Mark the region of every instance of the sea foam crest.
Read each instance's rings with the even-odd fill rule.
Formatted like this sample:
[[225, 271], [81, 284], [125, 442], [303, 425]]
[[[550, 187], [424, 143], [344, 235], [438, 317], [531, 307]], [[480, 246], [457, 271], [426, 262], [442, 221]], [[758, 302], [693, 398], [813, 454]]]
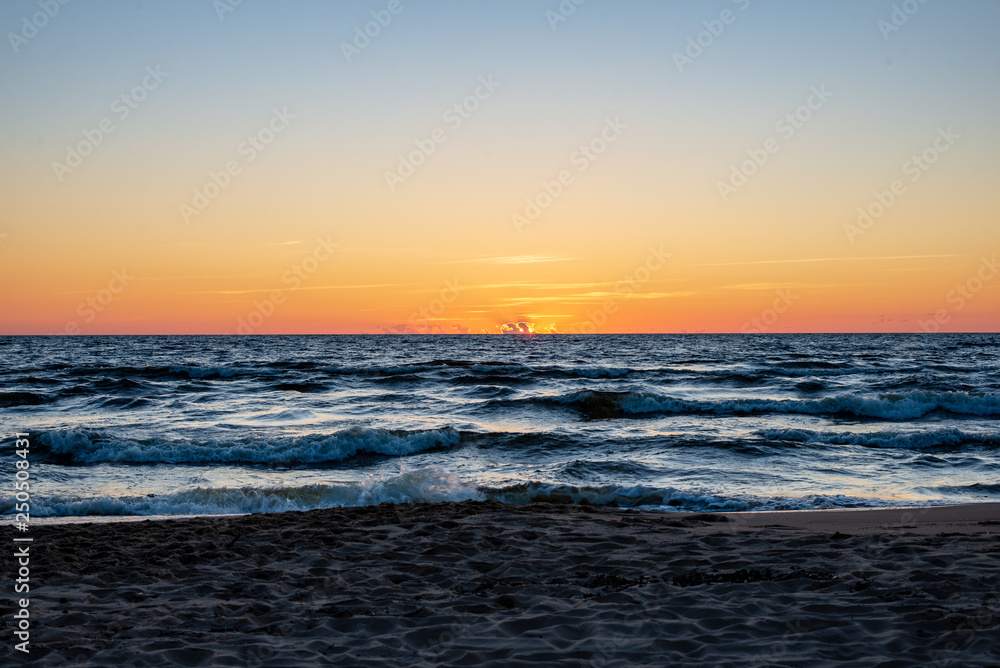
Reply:
[[[373, 506], [383, 503], [428, 503], [491, 499], [514, 504], [541, 502], [687, 512], [816, 509], [903, 506], [919, 503], [856, 498], [839, 495], [813, 495], [801, 497], [760, 498], [747, 495], [730, 497], [669, 487], [635, 486], [583, 486], [533, 481], [502, 487], [472, 487], [450, 472], [431, 466], [401, 472], [397, 475], [369, 476], [366, 480], [288, 487], [199, 487], [158, 496], [86, 497], [69, 495], [41, 497], [32, 501], [32, 513], [39, 517], [216, 515], [297, 511], [339, 507]], [[0, 514], [14, 513], [14, 497], [3, 493], [0, 497]], [[944, 502], [924, 501], [921, 505]]]
[[[235, 487], [197, 488], [156, 496], [91, 497], [71, 496], [41, 496], [32, 500], [32, 514], [40, 517], [198, 515], [261, 513], [296, 511], [338, 507], [377, 505], [381, 503], [432, 502], [458, 501], [482, 498], [476, 489], [466, 486], [453, 474], [437, 467], [424, 467], [389, 476], [370, 476], [362, 482], [347, 482], [289, 487]], [[3, 494], [0, 498], [0, 512], [13, 513], [14, 498]]]
[[919, 418], [937, 409], [957, 414], [984, 416], [1000, 415], [1000, 394], [973, 394], [962, 392], [942, 392], [920, 391], [871, 395], [842, 395], [817, 399], [774, 399], [732, 398], [709, 401], [671, 397], [654, 393], [634, 392], [580, 391], [558, 397], [543, 397], [534, 400], [546, 403], [552, 402], [572, 407], [591, 417], [609, 417], [617, 415], [682, 414], [705, 413], [737, 415], [763, 413], [810, 414], [850, 414], [862, 417], [901, 420]]
[[838, 494], [825, 495], [820, 494], [797, 497], [777, 497], [771, 498], [746, 495], [723, 496], [706, 492], [680, 490], [672, 487], [656, 487], [639, 485], [630, 487], [606, 486], [580, 486], [557, 483], [529, 482], [496, 489], [480, 488], [487, 498], [513, 503], [545, 502], [669, 511], [692, 512], [726, 512], [780, 510], [802, 510], [900, 506], [936, 503], [928, 501], [895, 501], [854, 497]]
[[884, 448], [921, 449], [956, 447], [964, 445], [1000, 446], [1000, 433], [983, 433], [954, 428], [913, 431], [900, 431], [892, 430], [873, 432], [820, 431], [794, 428], [762, 429], [755, 434], [769, 440], [836, 445], [856, 445], [865, 447]]
[[48, 432], [39, 435], [37, 442], [57, 461], [81, 464], [109, 462], [126, 463], [181, 463], [317, 464], [338, 462], [364, 453], [397, 456], [408, 455], [439, 448], [452, 447], [460, 441], [460, 434], [451, 428], [416, 431], [389, 430], [354, 427], [329, 434], [314, 434], [291, 437], [248, 437], [231, 440], [141, 439], [114, 438], [98, 432], [83, 430]]

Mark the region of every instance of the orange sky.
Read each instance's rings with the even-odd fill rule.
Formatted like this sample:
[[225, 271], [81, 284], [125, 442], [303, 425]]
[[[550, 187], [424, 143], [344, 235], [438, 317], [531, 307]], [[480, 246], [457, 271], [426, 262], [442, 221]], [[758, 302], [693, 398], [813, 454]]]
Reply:
[[[483, 4], [408, 9], [348, 62], [338, 45], [367, 19], [365, 3], [316, 4], [311, 12], [288, 13], [278, 5], [246, 3], [222, 20], [206, 8], [139, 9], [123, 14], [71, 3], [34, 38], [0, 57], [7, 95], [0, 102], [2, 216], [0, 220], [0, 334], [501, 332], [505, 324], [527, 322], [537, 331], [591, 332], [997, 331], [1000, 326], [1000, 276], [992, 260], [1000, 250], [998, 181], [1000, 47], [994, 37], [1000, 9], [988, 3], [925, 5], [906, 27], [886, 38], [877, 28], [882, 9], [866, 3], [751, 8], [680, 72], [673, 57], [714, 13], [701, 7], [638, 3], [644, 11], [594, 7], [553, 28], [536, 4], [513, 2], [503, 10]], [[32, 4], [6, 3], [0, 25], [17, 27]]]

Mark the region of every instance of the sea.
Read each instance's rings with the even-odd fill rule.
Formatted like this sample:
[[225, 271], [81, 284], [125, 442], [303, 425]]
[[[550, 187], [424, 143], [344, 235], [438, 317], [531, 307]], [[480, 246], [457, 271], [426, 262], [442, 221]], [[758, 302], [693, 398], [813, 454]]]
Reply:
[[10, 484], [0, 480], [0, 512], [14, 516], [15, 433], [29, 433], [30, 514], [33, 522], [106, 521], [198, 515], [264, 513], [346, 506], [490, 499], [515, 504], [543, 501], [663, 511], [740, 511], [888, 507], [1000, 501], [1000, 334], [566, 335], [505, 335], [211, 336], [1, 337], [0, 345], [0, 459]]

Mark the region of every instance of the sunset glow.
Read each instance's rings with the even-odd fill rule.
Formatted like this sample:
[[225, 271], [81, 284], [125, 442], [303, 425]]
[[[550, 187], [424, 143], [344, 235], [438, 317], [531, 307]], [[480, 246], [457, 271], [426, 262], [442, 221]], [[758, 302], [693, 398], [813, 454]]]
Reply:
[[[502, 332], [520, 323], [536, 332], [997, 331], [1000, 293], [997, 179], [1000, 49], [994, 35], [1000, 12], [996, 2], [928, 3], [898, 31], [879, 26], [892, 11], [885, 3], [753, 3], [725, 2], [733, 20], [706, 47], [690, 47], [719, 15], [718, 8], [692, 3], [631, 3], [629, 12], [592, 2], [554, 20], [538, 2], [403, 4], [387, 25], [366, 41], [356, 36], [387, 3], [242, 4], [220, 14], [207, 2], [64, 7], [30, 38], [17, 40], [1, 55], [6, 94], [0, 102], [4, 212], [0, 227], [2, 334]], [[10, 1], [0, 8], [0, 23], [15, 35], [36, 4]]]

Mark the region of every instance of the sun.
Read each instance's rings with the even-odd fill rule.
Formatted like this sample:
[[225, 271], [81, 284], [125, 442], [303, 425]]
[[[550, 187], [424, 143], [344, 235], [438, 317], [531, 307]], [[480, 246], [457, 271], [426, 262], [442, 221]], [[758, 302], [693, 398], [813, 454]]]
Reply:
[[534, 322], [524, 321], [519, 321], [517, 322], [509, 322], [501, 324], [498, 328], [501, 334], [510, 334], [531, 335], [535, 334]]

